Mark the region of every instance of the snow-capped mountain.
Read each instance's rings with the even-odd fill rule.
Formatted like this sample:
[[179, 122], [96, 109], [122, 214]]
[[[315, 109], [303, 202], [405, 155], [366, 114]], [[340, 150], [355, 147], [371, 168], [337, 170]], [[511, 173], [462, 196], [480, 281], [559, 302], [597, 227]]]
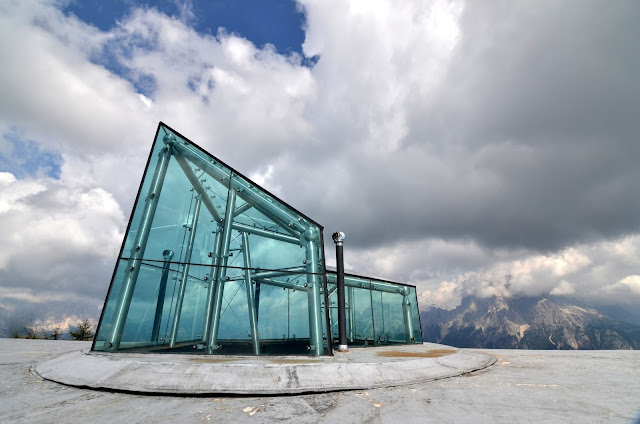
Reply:
[[433, 307], [421, 313], [423, 340], [460, 347], [524, 349], [640, 349], [640, 326], [613, 320], [593, 309], [554, 299], [534, 297], [496, 297], [486, 298], [464, 297], [460, 306], [451, 311]]

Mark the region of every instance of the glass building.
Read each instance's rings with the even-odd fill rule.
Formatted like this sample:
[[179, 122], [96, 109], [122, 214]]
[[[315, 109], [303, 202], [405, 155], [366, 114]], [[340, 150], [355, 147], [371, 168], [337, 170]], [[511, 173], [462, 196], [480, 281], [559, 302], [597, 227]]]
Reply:
[[[336, 275], [325, 267], [322, 226], [272, 195], [164, 124], [160, 122], [124, 239], [92, 347], [94, 351], [223, 354], [290, 354], [331, 355], [333, 342], [337, 335], [337, 311]], [[396, 343], [422, 343], [415, 287], [382, 280], [346, 274], [345, 281], [348, 338], [351, 344], [367, 346]]]
[[[350, 345], [361, 346], [371, 346], [391, 344], [421, 343], [421, 327], [419, 319], [415, 286], [406, 285], [384, 280], [350, 274], [345, 274], [345, 294], [347, 339]], [[332, 271], [327, 271], [326, 275], [331, 333], [334, 340], [338, 338], [337, 292], [336, 273]]]

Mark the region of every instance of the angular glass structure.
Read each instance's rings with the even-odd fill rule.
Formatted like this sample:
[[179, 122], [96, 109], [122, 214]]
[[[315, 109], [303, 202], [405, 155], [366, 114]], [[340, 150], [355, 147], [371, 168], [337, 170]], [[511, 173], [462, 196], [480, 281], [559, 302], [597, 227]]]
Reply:
[[[92, 349], [96, 351], [223, 354], [332, 354], [331, 313], [335, 275], [326, 272], [323, 248], [323, 227], [269, 193], [164, 124], [160, 122], [109, 289]], [[348, 275], [349, 311], [353, 340], [374, 344], [397, 342], [421, 343], [415, 287]]]
[[[350, 274], [345, 274], [346, 318], [347, 339], [350, 345], [376, 346], [380, 345], [422, 343], [416, 291], [415, 286], [406, 285], [389, 281]], [[332, 339], [338, 338], [337, 309], [337, 277], [335, 272], [327, 271], [327, 280], [331, 327]]]

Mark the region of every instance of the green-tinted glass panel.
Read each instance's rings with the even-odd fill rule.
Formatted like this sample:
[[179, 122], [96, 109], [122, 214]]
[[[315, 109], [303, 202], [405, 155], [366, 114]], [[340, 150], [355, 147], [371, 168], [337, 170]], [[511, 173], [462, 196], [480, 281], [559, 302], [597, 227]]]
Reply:
[[419, 316], [419, 311], [416, 288], [414, 287], [408, 287], [409, 292], [406, 297], [408, 302], [407, 306], [411, 313], [412, 325], [411, 323], [412, 333], [412, 338], [414, 343], [421, 343], [422, 339], [421, 324]]
[[224, 347], [223, 340], [228, 339], [250, 340], [249, 338], [251, 333], [247, 310], [248, 308], [245, 292], [245, 282], [243, 281], [228, 281], [224, 283], [224, 289], [223, 306], [221, 314], [220, 328], [218, 338], [218, 342]]
[[[249, 233], [249, 243], [252, 268], [263, 269], [293, 269], [305, 271], [306, 257], [306, 251], [304, 247], [304, 236], [305, 228], [311, 227], [319, 239], [321, 229], [311, 224], [295, 212], [287, 208], [279, 202], [269, 197], [264, 193], [257, 190], [255, 185], [239, 175], [233, 175], [232, 184], [237, 193], [238, 200], [233, 222], [235, 230]], [[320, 259], [317, 272], [323, 273], [323, 267]]]
[[283, 353], [326, 354], [332, 352], [326, 337], [326, 320], [322, 314], [324, 265], [321, 248], [322, 228], [165, 126], [160, 125], [131, 219], [99, 327], [94, 350], [205, 353], [211, 354], [248, 353], [258, 354]]
[[293, 290], [271, 285], [260, 283], [259, 312], [259, 330], [261, 339], [266, 340], [274, 340], [278, 339], [287, 340], [294, 340], [308, 335], [308, 326], [307, 297], [304, 291]]
[[[321, 227], [225, 165], [161, 123], [151, 154], [104, 307], [93, 350], [225, 354], [233, 353], [280, 354], [302, 353], [315, 355], [331, 353], [332, 338], [337, 337], [337, 295], [335, 291], [335, 273], [328, 273], [326, 284]], [[415, 287], [347, 274], [345, 279], [346, 293], [347, 329], [350, 344], [420, 343], [420, 328]]]
[[[420, 325], [415, 287], [381, 280], [345, 274], [345, 298], [346, 326], [348, 343], [357, 346], [370, 346], [400, 343], [421, 343], [420, 332]], [[331, 332], [334, 342], [338, 337], [336, 274], [332, 270], [328, 272], [329, 313], [331, 320]]]
[[384, 313], [382, 306], [381, 292], [370, 290], [369, 292], [371, 299], [373, 321], [374, 323], [374, 344], [378, 345], [386, 342], [385, 338]]
[[[333, 339], [337, 339], [339, 334], [337, 312], [337, 287], [335, 283], [330, 283], [327, 285], [328, 293], [328, 301], [329, 307], [328, 311], [330, 320], [331, 328], [330, 332], [333, 338]], [[324, 312], [324, 306], [323, 309]]]
[[97, 330], [94, 343], [94, 349], [99, 350], [105, 349], [105, 343], [112, 328], [115, 307], [117, 302], [128, 261], [118, 260], [116, 265], [116, 269], [114, 273], [112, 283], [109, 292], [107, 296], [102, 314], [101, 324]]
[[354, 323], [354, 339], [357, 341], [365, 342], [369, 345], [375, 341], [375, 325], [371, 299], [371, 293], [369, 289], [357, 288], [353, 288], [353, 295]]
[[142, 263], [140, 269], [123, 332], [122, 339], [129, 343], [138, 344], [151, 342], [151, 336], [154, 320], [159, 287], [161, 280], [162, 272], [162, 268], [150, 263]]
[[[192, 163], [173, 153], [168, 160], [168, 164], [160, 192], [154, 194], [157, 198], [157, 204], [152, 219], [152, 223], [142, 257], [143, 259], [163, 261], [163, 251], [172, 250], [175, 255], [172, 260], [176, 262], [184, 262], [184, 245], [187, 238], [187, 233], [192, 224], [194, 204], [200, 193], [194, 189], [187, 175], [199, 182], [202, 194], [208, 198], [203, 204], [198, 221], [198, 237], [196, 241], [197, 246], [191, 261], [202, 259], [201, 263], [205, 263], [206, 251], [205, 247], [210, 247], [213, 232], [218, 224], [213, 222], [213, 215], [224, 215], [230, 172], [221, 169], [220, 173], [226, 180], [215, 179]], [[145, 207], [148, 202], [148, 193], [157, 168], [161, 162], [157, 159], [166, 146], [162, 141], [163, 133], [161, 130], [155, 143], [150, 162], [138, 201], [135, 206], [134, 213], [123, 251], [123, 257], [132, 257], [137, 247], [135, 244]]]
[[402, 301], [398, 301], [399, 294], [380, 292], [383, 318], [383, 324], [382, 337], [385, 342], [395, 342], [402, 343], [406, 342]]
[[[205, 271], [204, 267], [198, 267], [192, 266], [189, 272], [190, 276], [187, 281], [185, 292], [178, 329], [176, 336], [176, 342], [188, 342], [192, 344], [196, 344], [202, 340], [203, 334], [203, 325], [208, 289], [210, 282], [197, 277], [198, 274], [202, 275]], [[165, 327], [165, 338], [170, 335], [166, 334], [167, 327]], [[171, 312], [175, 315], [176, 311], [175, 308]], [[171, 300], [173, 301], [174, 296], [172, 291]]]

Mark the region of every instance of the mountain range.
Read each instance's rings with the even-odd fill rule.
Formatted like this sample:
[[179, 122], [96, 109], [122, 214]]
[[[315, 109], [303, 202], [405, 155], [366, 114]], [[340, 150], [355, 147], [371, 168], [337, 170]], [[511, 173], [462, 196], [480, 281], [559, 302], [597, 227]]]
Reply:
[[420, 314], [423, 340], [458, 347], [483, 348], [526, 349], [640, 349], [640, 325], [614, 320], [595, 309], [579, 305], [562, 298], [532, 297], [508, 297], [497, 296], [486, 298], [478, 298], [470, 296], [464, 298], [457, 308], [449, 310], [432, 307]]

